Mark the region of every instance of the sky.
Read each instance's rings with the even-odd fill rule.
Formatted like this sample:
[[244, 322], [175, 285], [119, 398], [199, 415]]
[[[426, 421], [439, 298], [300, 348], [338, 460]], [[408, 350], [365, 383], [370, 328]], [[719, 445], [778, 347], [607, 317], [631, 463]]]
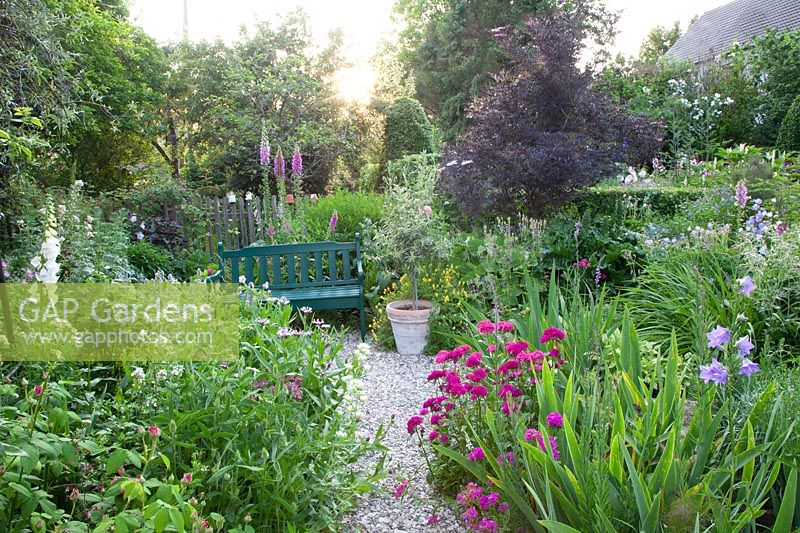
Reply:
[[[242, 25], [252, 26], [255, 19], [268, 20], [281, 13], [301, 7], [309, 14], [312, 33], [316, 42], [325, 43], [328, 32], [335, 28], [343, 28], [345, 36], [345, 54], [352, 66], [340, 73], [336, 81], [339, 92], [347, 99], [358, 101], [368, 100], [374, 77], [369, 61], [382, 37], [390, 34], [395, 27], [391, 17], [393, 0], [187, 0], [189, 39], [196, 40], [221, 38], [229, 43], [235, 41]], [[671, 26], [678, 19], [684, 30], [694, 16], [724, 4], [730, 0], [606, 0], [608, 7], [621, 13], [615, 51], [629, 55], [637, 53], [640, 44], [651, 28], [657, 25]], [[132, 20], [160, 42], [181, 39], [183, 23], [183, 0], [132, 0], [130, 10]]]

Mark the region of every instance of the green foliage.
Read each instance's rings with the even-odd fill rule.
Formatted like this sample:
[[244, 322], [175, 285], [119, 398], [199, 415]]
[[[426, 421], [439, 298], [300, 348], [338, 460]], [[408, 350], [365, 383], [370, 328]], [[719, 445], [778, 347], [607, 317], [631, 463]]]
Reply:
[[374, 243], [380, 253], [381, 258], [391, 268], [410, 276], [413, 284], [413, 299], [416, 307], [417, 295], [417, 282], [422, 264], [427, 261], [446, 257], [451, 246], [447, 237], [447, 227], [438, 209], [436, 186], [439, 173], [435, 166], [425, 156], [406, 156], [396, 165], [390, 167], [383, 207], [384, 213], [382, 223], [375, 236]]
[[[635, 186], [613, 187], [600, 186], [589, 189], [579, 198], [572, 202], [580, 214], [590, 212], [596, 216], [610, 215], [618, 216], [624, 208], [635, 205], [641, 210], [647, 211], [647, 216], [654, 217], [668, 218], [674, 216], [683, 204], [703, 196], [704, 192], [703, 188], [692, 186], [657, 186]], [[640, 213], [636, 213], [637, 218], [645, 219]]]
[[131, 266], [148, 279], [153, 278], [157, 271], [166, 274], [171, 274], [174, 268], [173, 259], [170, 253], [155, 246], [149, 242], [142, 240], [130, 245], [127, 250], [127, 256]]
[[320, 197], [318, 201], [308, 204], [305, 213], [308, 236], [309, 241], [323, 241], [332, 239], [329, 222], [334, 212], [339, 216], [336, 226], [335, 239], [343, 241], [352, 241], [356, 233], [360, 233], [363, 239], [368, 240], [371, 236], [373, 224], [381, 220], [383, 216], [383, 197], [373, 193], [355, 193], [342, 190], [338, 190], [333, 194]]
[[435, 152], [433, 128], [424, 110], [419, 102], [411, 98], [403, 98], [394, 102], [387, 112], [384, 129], [384, 141], [383, 164], [399, 159], [405, 156], [423, 153], [431, 154]]
[[800, 151], [800, 94], [798, 94], [782, 121], [778, 135], [777, 142], [777, 148], [784, 150], [791, 150]]
[[425, 107], [433, 110], [446, 140], [451, 140], [460, 134], [466, 124], [465, 112], [471, 100], [482, 92], [490, 81], [492, 75], [507, 63], [507, 55], [497, 46], [490, 29], [521, 23], [524, 14], [540, 11], [550, 5], [549, 1], [531, 0], [510, 3], [500, 0], [466, 2], [453, 0], [434, 2], [427, 0], [397, 0], [395, 10], [406, 22], [400, 37], [400, 60], [413, 75], [416, 83], [416, 92]]
[[[354, 497], [372, 488], [381, 474], [380, 464], [371, 472], [351, 468], [363, 456], [381, 451], [382, 429], [369, 442], [357, 436], [356, 411], [364, 350], [347, 359], [341, 356], [340, 338], [293, 315], [289, 306], [257, 304], [252, 308], [243, 304], [241, 326], [242, 355], [234, 361], [178, 364], [155, 363], [138, 368], [125, 365], [24, 364], [13, 378], [0, 385], [0, 464], [5, 475], [0, 476], [0, 524], [4, 531], [131, 531], [198, 531], [208, 529], [249, 533], [256, 531], [339, 530], [338, 517], [351, 506]], [[308, 335], [277, 338], [277, 329], [294, 326], [308, 331]], [[264, 293], [251, 294], [257, 303]]]
[[680, 26], [680, 21], [676, 20], [672, 27], [657, 26], [650, 30], [641, 45], [638, 59], [643, 63], [653, 64], [660, 60], [675, 43], [680, 37], [682, 33]]

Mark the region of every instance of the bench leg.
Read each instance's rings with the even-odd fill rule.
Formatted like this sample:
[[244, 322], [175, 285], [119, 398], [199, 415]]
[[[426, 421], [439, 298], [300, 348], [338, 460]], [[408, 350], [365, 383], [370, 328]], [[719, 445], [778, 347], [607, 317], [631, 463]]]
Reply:
[[363, 302], [359, 308], [360, 320], [360, 327], [361, 339], [364, 343], [366, 339], [366, 325], [365, 308]]

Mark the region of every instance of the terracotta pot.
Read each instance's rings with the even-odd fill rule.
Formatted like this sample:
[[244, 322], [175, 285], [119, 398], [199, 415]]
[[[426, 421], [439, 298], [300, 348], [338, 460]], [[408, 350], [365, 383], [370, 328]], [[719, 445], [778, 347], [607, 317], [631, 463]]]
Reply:
[[295, 203], [295, 199], [293, 194], [287, 194], [285, 200], [287, 204], [291, 205]]
[[418, 300], [418, 309], [413, 309], [413, 302], [409, 300], [400, 300], [389, 303], [386, 309], [388, 318], [391, 324], [398, 352], [402, 355], [417, 355], [422, 353], [427, 343], [429, 332], [429, 320], [432, 309], [431, 301]]

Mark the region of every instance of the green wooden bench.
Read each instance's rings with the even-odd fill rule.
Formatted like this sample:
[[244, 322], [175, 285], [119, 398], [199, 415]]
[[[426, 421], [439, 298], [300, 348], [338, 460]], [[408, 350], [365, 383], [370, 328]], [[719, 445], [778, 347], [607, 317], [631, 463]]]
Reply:
[[[315, 310], [332, 309], [359, 309], [361, 339], [365, 339], [366, 331], [364, 288], [360, 235], [357, 234], [354, 242], [341, 243], [332, 241], [263, 246], [253, 245], [241, 249], [225, 250], [222, 242], [218, 242], [219, 270], [207, 278], [206, 282], [239, 282], [243, 275], [245, 281], [258, 287], [267, 282], [273, 298], [287, 298], [295, 310], [306, 306]], [[226, 263], [231, 264], [227, 270]]]

